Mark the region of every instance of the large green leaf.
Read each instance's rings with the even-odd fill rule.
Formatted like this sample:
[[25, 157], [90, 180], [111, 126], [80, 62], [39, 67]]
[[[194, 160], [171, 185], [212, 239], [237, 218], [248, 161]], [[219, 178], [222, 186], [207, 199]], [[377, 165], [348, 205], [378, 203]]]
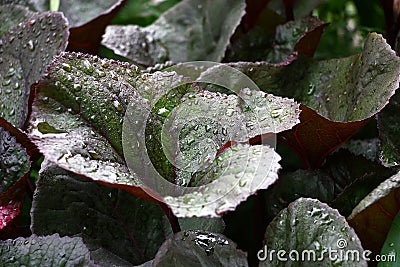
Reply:
[[90, 253], [88, 249], [79, 237], [61, 237], [57, 234], [43, 237], [34, 235], [27, 238], [20, 237], [14, 240], [10, 240], [0, 241], [0, 262], [6, 266], [14, 267], [21, 266], [95, 266], [90, 257]]
[[181, 62], [199, 60], [220, 61], [223, 57], [230, 38], [241, 19], [244, 14], [245, 4], [243, 0], [235, 0], [231, 1], [223, 0], [214, 1], [192, 0], [186, 0], [177, 4], [162, 15], [151, 25], [144, 28], [132, 25], [126, 26], [111, 26], [107, 27], [106, 32], [103, 38], [102, 44], [113, 50], [117, 54], [124, 56], [138, 63], [149, 66], [169, 60], [176, 62]]
[[[47, 235], [58, 233], [63, 236], [82, 236], [84, 242], [91, 251], [107, 250], [133, 264], [140, 264], [154, 257], [158, 249], [166, 237], [164, 229], [169, 227], [163, 219], [165, 215], [160, 207], [155, 203], [138, 198], [122, 190], [104, 186], [83, 178], [61, 169], [54, 165], [48, 165], [41, 172], [33, 200], [31, 213], [32, 217], [32, 232], [38, 235]], [[93, 259], [97, 264], [97, 259], [94, 255]]]
[[400, 174], [398, 173], [383, 182], [360, 202], [354, 209], [349, 217], [348, 216], [349, 223], [355, 230], [360, 238], [364, 247], [365, 248], [370, 250], [377, 254], [379, 253], [388, 233], [392, 223], [396, 215], [400, 209], [399, 201], [400, 191]]
[[[39, 95], [32, 110], [31, 136], [47, 158], [61, 167], [99, 182], [125, 189], [144, 198], [144, 190], [155, 198], [170, 205], [175, 213], [181, 216], [219, 216], [225, 211], [234, 209], [236, 205], [258, 190], [267, 187], [275, 181], [277, 174], [279, 157], [271, 148], [264, 146], [235, 145], [217, 158], [214, 158], [226, 141], [246, 141], [250, 138], [264, 133], [277, 132], [290, 128], [298, 122], [298, 104], [290, 100], [247, 89], [238, 92], [241, 97], [204, 92], [198, 93], [199, 88], [184, 85], [191, 82], [172, 72], [157, 72], [153, 74], [141, 74], [135, 66], [81, 54], [73, 54], [64, 53], [51, 63], [47, 73], [38, 85]], [[161, 148], [154, 140], [161, 132], [159, 125], [164, 123], [171, 110], [178, 106], [173, 113], [172, 119], [176, 118], [176, 124], [165, 124], [172, 129], [176, 126], [175, 137], [181, 138], [179, 130], [182, 125], [190, 124], [190, 106], [195, 114], [198, 110], [194, 107], [197, 101], [200, 110], [208, 112], [207, 116], [213, 117], [213, 109], [223, 123], [230, 124], [226, 130], [233, 134], [233, 139], [228, 138], [223, 142], [215, 139], [219, 135], [211, 136], [217, 144], [212, 150], [207, 152], [211, 159], [198, 173], [190, 172], [190, 179], [197, 181], [193, 185], [201, 186], [198, 181], [203, 180], [203, 184], [200, 190], [181, 188], [191, 194], [182, 198], [161, 187], [161, 192], [154, 177], [160, 177], [157, 172], [169, 163], [162, 155], [165, 151], [152, 148], [152, 144]], [[131, 175], [122, 158], [122, 121], [125, 125], [124, 156], [132, 173]], [[152, 163], [145, 153], [150, 153], [156, 163], [160, 162], [157, 170], [152, 169]], [[216, 109], [215, 105], [221, 101], [226, 103], [222, 109]], [[171, 88], [177, 88], [177, 94], [169, 92]], [[235, 132], [236, 123], [241, 131]], [[191, 210], [187, 210], [188, 206], [197, 206]], [[209, 197], [219, 199], [215, 203]], [[252, 108], [257, 112], [246, 112]], [[168, 182], [162, 176], [160, 181]], [[233, 187], [221, 186], [227, 183]], [[220, 134], [224, 133], [223, 129], [219, 128]], [[127, 106], [131, 109], [125, 114]], [[243, 170], [243, 164], [249, 168]], [[194, 92], [186, 94], [190, 89]], [[100, 102], [100, 110], [96, 105]], [[151, 113], [155, 117], [147, 117]]]
[[58, 54], [65, 49], [68, 37], [67, 22], [61, 13], [51, 12], [44, 12], [33, 16], [11, 29], [3, 35], [0, 41], [0, 115], [18, 127], [23, 127], [28, 113], [28, 105], [30, 94], [30, 86], [37, 81], [54, 55]]
[[254, 63], [242, 62], [229, 64], [231, 66], [237, 68], [249, 76], [263, 91], [278, 95], [292, 97], [303, 104], [300, 120], [303, 122], [282, 136], [285, 142], [293, 148], [301, 155], [306, 165], [315, 167], [320, 165], [326, 155], [345, 141], [362, 127], [370, 118], [383, 109], [398, 87], [400, 74], [400, 60], [386, 43], [382, 36], [373, 33], [368, 36], [362, 53], [348, 58], [327, 60], [318, 62], [303, 58], [284, 64], [274, 65], [263, 62]]
[[[337, 266], [341, 265], [350, 266], [367, 266], [366, 260], [362, 258], [363, 249], [359, 240], [353, 229], [349, 227], [345, 219], [338, 212], [327, 205], [316, 200], [307, 198], [301, 198], [292, 203], [275, 218], [267, 228], [265, 235], [265, 239], [264, 248], [259, 252], [259, 256], [262, 260], [260, 266]], [[276, 253], [280, 250], [284, 251], [284, 253], [278, 253], [278, 258]], [[280, 257], [286, 259], [280, 261]], [[348, 259], [344, 258], [349, 255]]]
[[183, 231], [176, 234], [164, 242], [157, 253], [152, 266], [212, 266], [248, 266], [246, 257], [246, 253], [236, 249], [236, 244], [222, 235], [203, 231]]

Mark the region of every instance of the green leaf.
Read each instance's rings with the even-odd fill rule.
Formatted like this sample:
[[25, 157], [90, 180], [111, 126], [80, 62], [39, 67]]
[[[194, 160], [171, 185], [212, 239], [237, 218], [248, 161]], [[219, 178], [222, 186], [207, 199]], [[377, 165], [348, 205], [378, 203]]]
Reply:
[[75, 113], [88, 122], [88, 125], [105, 137], [113, 147], [117, 153], [122, 154], [122, 123], [126, 107], [135, 92], [133, 87], [136, 77], [141, 74], [137, 67], [129, 64], [82, 54], [80, 53], [63, 53], [52, 61], [45, 75], [38, 86], [43, 95], [52, 98], [62, 104], [66, 110], [70, 108], [71, 113]]
[[61, 237], [57, 234], [43, 237], [34, 235], [26, 238], [20, 237], [14, 240], [0, 241], [0, 262], [9, 266], [55, 266], [95, 266], [90, 257], [90, 253], [80, 237]]
[[297, 170], [293, 172], [283, 172], [280, 176], [278, 182], [267, 190], [266, 195], [267, 213], [270, 220], [274, 217], [291, 202], [301, 197], [308, 197], [315, 198], [326, 203], [330, 203], [330, 206], [338, 209], [342, 215], [346, 215], [350, 214], [353, 208], [371, 191], [381, 182], [392, 174], [392, 171], [376, 163], [370, 161], [360, 156], [353, 155], [347, 151], [341, 150], [328, 157], [326, 163], [320, 168], [316, 170]]
[[263, 91], [277, 95], [292, 97], [303, 104], [300, 119], [302, 123], [298, 125], [291, 131], [283, 135], [284, 141], [300, 155], [307, 166], [318, 167], [326, 156], [330, 152], [349, 138], [365, 124], [367, 120], [383, 109], [399, 85], [400, 60], [385, 42], [381, 35], [372, 33], [368, 36], [362, 53], [348, 58], [327, 60], [319, 62], [305, 59], [296, 60], [278, 65], [274, 65], [263, 62], [253, 63], [231, 63], [230, 66], [235, 67], [249, 76]]
[[398, 173], [383, 182], [362, 200], [353, 210], [351, 214], [348, 218], [349, 224], [354, 228], [363, 244], [363, 247], [372, 251], [377, 254], [379, 253], [388, 233], [392, 223], [396, 215], [400, 210], [399, 200], [400, 190], [400, 174]]
[[[175, 62], [181, 62], [199, 60], [220, 61], [223, 57], [230, 38], [234, 32], [244, 13], [245, 4], [243, 0], [236, 0], [232, 1], [222, 0], [216, 1], [190, 0], [186, 0], [177, 4], [162, 15], [150, 26], [143, 28], [131, 25], [127, 26], [111, 26], [107, 27], [106, 32], [103, 38], [102, 44], [111, 49], [117, 54], [121, 55], [138, 63], [149, 66], [164, 62], [168, 60]], [[223, 14], [219, 10], [224, 10]]]
[[[47, 97], [40, 96], [35, 100], [32, 110], [30, 125], [31, 132], [30, 136], [35, 143], [46, 157], [46, 159], [65, 169], [99, 182], [124, 189], [132, 193], [148, 199], [150, 198], [140, 187], [138, 183], [139, 179], [133, 176], [125, 165], [123, 160], [119, 155], [112, 147], [107, 139], [95, 132], [96, 128], [91, 128], [84, 119], [80, 118], [78, 114], [74, 114], [68, 111], [68, 107], [63, 107], [52, 99]], [[49, 132], [45, 131], [40, 133], [39, 123], [47, 123], [51, 129], [56, 129]], [[111, 109], [116, 109], [110, 101]], [[119, 111], [115, 110], [115, 116], [118, 116]], [[57, 95], [61, 96], [61, 92]]]
[[236, 244], [222, 235], [203, 231], [194, 231], [190, 230], [180, 232], [171, 237], [161, 246], [153, 262], [153, 266], [237, 266], [248, 266], [246, 257], [246, 253], [236, 249]]
[[91, 252], [94, 262], [98, 264], [98, 257], [103, 261], [111, 261], [117, 256], [133, 264], [140, 264], [154, 257], [158, 249], [166, 237], [165, 228], [169, 228], [164, 219], [165, 215], [159, 206], [155, 203], [138, 198], [122, 190], [101, 185], [80, 177], [51, 164], [46, 166], [40, 175], [34, 197], [31, 210], [32, 220], [31, 228], [34, 233], [40, 235], [46, 235], [57, 233], [63, 236], [81, 236], [84, 242]]
[[[280, 158], [276, 152], [268, 146], [257, 145], [259, 146], [239, 145], [233, 146], [221, 153], [211, 165], [204, 170], [198, 179], [199, 181], [199, 187], [186, 188], [184, 192], [181, 196], [164, 196], [164, 200], [171, 208], [177, 217], [205, 216], [218, 217], [227, 211], [234, 210], [239, 203], [247, 199], [250, 195], [255, 194], [258, 190], [267, 188], [277, 180], [277, 173], [280, 168], [278, 162]], [[203, 184], [206, 180], [207, 184]]]
[[[150, 180], [150, 184], [143, 183], [143, 179], [149, 179], [155, 170], [150, 170], [153, 164], [144, 157], [147, 148], [155, 163], [159, 162], [162, 169], [169, 163], [163, 156], [162, 146], [151, 140], [149, 132], [156, 125], [164, 123], [165, 116], [159, 112], [169, 110], [186, 101], [198, 101], [200, 110], [212, 110], [222, 112], [219, 119], [226, 118], [226, 124], [244, 124], [245, 128], [239, 132], [235, 132], [235, 126], [228, 132], [236, 134], [232, 140], [243, 141], [260, 134], [282, 131], [296, 125], [299, 111], [296, 102], [248, 89], [241, 91], [241, 97], [220, 95], [207, 92], [184, 95], [191, 87], [181, 87], [186, 83], [190, 83], [176, 74], [167, 72], [150, 74], [141, 74], [137, 68], [124, 63], [101, 59], [87, 55], [63, 53], [50, 64], [48, 71], [37, 87], [42, 97], [37, 99], [32, 109], [31, 136], [35, 142], [47, 158], [61, 167], [99, 182], [124, 189], [145, 198], [144, 190], [150, 189], [147, 193], [154, 193], [156, 180]], [[218, 216], [228, 210], [234, 209], [236, 205], [258, 190], [267, 187], [276, 180], [279, 157], [270, 147], [261, 146], [238, 145], [210, 166], [197, 173], [194, 185], [200, 185], [200, 179], [205, 183], [213, 181], [213, 185], [206, 185], [193, 196], [189, 194], [185, 200], [177, 199], [164, 189], [151, 197], [156, 198], [162, 196], [159, 200], [176, 207], [173, 211], [181, 216]], [[124, 156], [132, 173], [130, 173], [122, 158], [122, 123], [128, 103], [130, 109], [125, 117], [124, 125], [128, 125], [123, 134], [128, 143], [124, 143]], [[175, 126], [179, 128], [179, 122], [186, 123], [188, 109], [183, 108], [171, 117], [177, 119]], [[210, 197], [221, 199], [208, 207], [200, 207], [209, 201], [207, 194], [201, 195], [202, 190], [210, 190]], [[217, 140], [215, 136], [211, 136], [218, 145], [211, 151], [212, 161], [219, 149], [224, 143]], [[213, 106], [225, 98], [230, 99], [222, 109], [213, 109]], [[198, 207], [186, 212], [187, 201], [190, 197]], [[242, 173], [241, 164], [247, 164], [247, 156], [252, 160], [246, 173]], [[146, 131], [150, 140], [139, 140], [140, 150], [135, 149], [139, 136], [144, 136]], [[153, 118], [151, 124], [147, 116], [153, 110], [159, 116]], [[222, 197], [232, 190], [236, 191], [226, 202]], [[167, 94], [171, 88], [177, 88], [179, 95]], [[219, 179], [224, 172], [222, 168], [230, 168], [224, 178]], [[247, 112], [246, 104], [258, 112]], [[257, 160], [267, 161], [258, 168]], [[255, 177], [260, 177], [258, 183], [253, 182]], [[247, 103], [240, 108], [242, 99]], [[234, 187], [219, 186], [224, 183]], [[161, 132], [155, 128], [155, 136]], [[149, 145], [154, 144], [159, 150], [153, 148]], [[101, 103], [99, 109], [96, 103]], [[230, 161], [236, 165], [229, 165]]]
[[36, 161], [39, 157], [37, 149], [25, 134], [0, 117], [0, 211], [0, 230], [6, 226], [15, 218], [20, 214], [26, 193], [26, 180], [28, 179], [31, 166], [31, 163]]
[[19, 23], [33, 16], [35, 13], [27, 8], [26, 6], [18, 5], [12, 5], [8, 4], [10, 5], [0, 5], [0, 17], [2, 21], [2, 23], [0, 26], [0, 38], [9, 30], [15, 26]]
[[399, 238], [400, 228], [400, 213], [398, 213], [394, 219], [392, 223], [384, 244], [381, 250], [381, 254], [379, 255], [384, 255], [388, 257], [386, 258], [392, 257], [393, 261], [388, 261], [390, 260], [380, 262], [378, 263], [378, 267], [385, 267], [397, 266], [396, 253], [400, 250], [399, 246], [400, 242]]
[[1, 119], [0, 130], [0, 175], [1, 179], [0, 190], [0, 194], [6, 192], [11, 186], [28, 172], [30, 168], [30, 158], [26, 148], [17, 141], [16, 137], [5, 128], [4, 127], [5, 122]]
[[398, 119], [398, 113], [400, 109], [399, 100], [400, 102], [400, 96], [397, 92], [391, 99], [389, 104], [377, 115], [377, 119], [379, 132], [379, 137], [381, 141], [381, 145], [379, 151], [380, 160], [385, 166], [394, 167], [400, 165], [400, 152], [399, 148], [400, 140], [400, 136], [398, 132], [399, 127], [400, 127]]
[[266, 61], [273, 63], [278, 63], [284, 61], [289, 55], [295, 51], [308, 56], [312, 57], [317, 47], [324, 28], [328, 24], [313, 17], [301, 18], [303, 19], [288, 22], [282, 25], [277, 26], [274, 40], [273, 49], [267, 54]]
[[53, 56], [60, 53], [65, 49], [68, 37], [67, 22], [61, 13], [51, 12], [43, 12], [35, 15], [16, 26], [3, 35], [0, 41], [0, 75], [1, 79], [0, 88], [0, 115], [16, 126], [22, 128], [27, 117], [30, 94], [30, 86], [37, 81], [47, 65], [52, 60]]
[[132, 24], [142, 26], [146, 26], [152, 23], [163, 13], [169, 9], [173, 6], [182, 0], [165, 0], [156, 2], [148, 0], [140, 0], [138, 1], [128, 1], [117, 15], [112, 21], [112, 24], [117, 25], [125, 25]]
[[[262, 260], [260, 266], [337, 266], [343, 264], [347, 266], [367, 266], [366, 262], [362, 257], [363, 249], [359, 240], [353, 229], [349, 227], [345, 219], [338, 212], [327, 205], [316, 200], [307, 198], [301, 198], [292, 203], [275, 218], [266, 229], [264, 247], [258, 254]], [[350, 256], [348, 261], [339, 255], [347, 255], [348, 250], [359, 256], [359, 260]], [[280, 250], [286, 251], [283, 257], [288, 261], [279, 261], [276, 252]], [[299, 260], [291, 260], [290, 256], [296, 259], [296, 253], [290, 253], [294, 250], [298, 252]], [[332, 255], [336, 255], [336, 258], [328, 256], [331, 249]], [[304, 260], [300, 257], [305, 254]], [[303, 253], [305, 251], [310, 253]]]

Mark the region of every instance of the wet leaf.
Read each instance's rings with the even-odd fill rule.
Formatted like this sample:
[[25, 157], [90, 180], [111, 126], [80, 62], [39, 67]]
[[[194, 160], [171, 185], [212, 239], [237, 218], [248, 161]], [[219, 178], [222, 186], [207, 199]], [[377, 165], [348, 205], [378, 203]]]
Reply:
[[286, 24], [277, 26], [274, 41], [273, 48], [270, 53], [267, 54], [266, 61], [273, 63], [278, 63], [284, 61], [291, 53], [296, 52], [312, 57], [319, 43], [319, 41], [324, 29], [328, 24], [314, 17], [308, 17], [293, 21], [287, 22]]
[[29, 174], [31, 163], [37, 160], [39, 155], [35, 146], [29, 141], [28, 137], [2, 118], [0, 116], [0, 212], [0, 230], [7, 226], [11, 221], [19, 215], [26, 195], [26, 180], [29, 176]]
[[[277, 133], [293, 127], [298, 121], [299, 112], [298, 105], [290, 99], [277, 97], [258, 91], [254, 91], [246, 88], [238, 91], [238, 95], [227, 95], [205, 91], [188, 93], [182, 97], [181, 102], [175, 101], [175, 107], [173, 103], [166, 104], [162, 98], [157, 103], [155, 113], [160, 114], [160, 111], [165, 111], [162, 115], [168, 118], [160, 125], [148, 133], [156, 135], [158, 130], [162, 134], [154, 148], [147, 146], [151, 154], [150, 158], [155, 165], [160, 159], [160, 153], [166, 154], [166, 158], [178, 168], [179, 172], [175, 178], [175, 183], [183, 186], [199, 184], [193, 176], [195, 172], [214, 159], [220, 149], [228, 142], [246, 142], [250, 139], [265, 134]], [[274, 136], [270, 135], [270, 145], [274, 144]], [[133, 104], [138, 111], [142, 109], [139, 105]], [[134, 120], [141, 119], [134, 116], [130, 116]], [[168, 178], [168, 173], [163, 172], [164, 177]], [[166, 111], [174, 109], [169, 115]], [[207, 184], [203, 180], [201, 184]]]
[[56, 265], [75, 266], [94, 266], [94, 264], [90, 258], [90, 253], [80, 237], [61, 237], [57, 234], [43, 237], [34, 235], [27, 238], [20, 237], [14, 240], [10, 240], [0, 241], [0, 261], [7, 266], [52, 266]]
[[377, 116], [377, 118], [379, 133], [380, 142], [381, 140], [379, 151], [379, 156], [382, 163], [386, 166], [392, 167], [400, 165], [400, 152], [399, 148], [400, 144], [400, 136], [398, 132], [399, 127], [400, 127], [398, 119], [398, 113], [400, 110], [399, 102], [400, 96], [397, 92], [390, 100], [390, 102]]
[[26, 6], [18, 5], [13, 5], [10, 4], [6, 5], [0, 5], [0, 17], [2, 21], [2, 22], [0, 26], [0, 38], [9, 30], [15, 26], [19, 23], [33, 16], [35, 13], [27, 8]]
[[3, 35], [0, 41], [0, 75], [1, 79], [0, 88], [0, 115], [16, 126], [22, 128], [27, 117], [30, 92], [30, 86], [37, 81], [47, 65], [52, 60], [53, 56], [60, 53], [65, 49], [68, 36], [67, 23], [65, 19], [61, 13], [53, 12], [46, 12], [37, 14], [21, 23], [16, 26]]
[[[149, 66], [164, 62], [168, 60], [175, 62], [181, 62], [199, 60], [220, 61], [223, 57], [230, 38], [241, 19], [244, 13], [245, 4], [243, 0], [225, 1], [227, 0], [213, 1], [186, 0], [177, 4], [162, 15], [152, 24], [144, 28], [132, 25], [126, 26], [111, 26], [107, 27], [106, 32], [103, 38], [102, 44], [111, 49], [117, 54], [121, 55], [138, 63]], [[220, 10], [225, 10], [221, 14]]]
[[230, 66], [237, 68], [249, 76], [263, 91], [277, 95], [292, 97], [303, 104], [301, 108], [302, 112], [300, 116], [301, 123], [292, 130], [281, 135], [282, 140], [298, 153], [307, 167], [319, 167], [326, 156], [338, 146], [343, 143], [362, 127], [371, 117], [384, 108], [397, 88], [399, 81], [400, 63], [399, 59], [386, 43], [382, 36], [373, 33], [368, 36], [362, 53], [348, 58], [330, 60], [317, 62], [305, 59], [296, 60], [278, 65], [274, 65], [263, 62], [253, 63], [231, 63]]
[[[150, 199], [137, 183], [138, 179], [133, 176], [125, 165], [123, 160], [112, 147], [109, 142], [92, 128], [77, 114], [71, 114], [65, 107], [46, 97], [40, 96], [35, 101], [32, 110], [30, 130], [31, 130], [30, 136], [35, 144], [39, 147], [40, 151], [45, 155], [46, 159], [65, 169], [104, 184], [125, 189], [127, 191], [145, 198]], [[44, 122], [56, 130], [57, 133], [51, 132], [40, 132], [38, 125]]]
[[[180, 196], [169, 196], [163, 197], [165, 201], [171, 208], [177, 217], [206, 216], [218, 217], [230, 210], [234, 210], [239, 203], [245, 200], [251, 195], [262, 189], [266, 189], [277, 180], [277, 172], [280, 167], [278, 163], [280, 157], [274, 150], [267, 146], [261, 146], [235, 145], [226, 150], [218, 156], [216, 160], [197, 178], [199, 187], [190, 188], [186, 188], [185, 193]], [[208, 183], [204, 185], [205, 180]]]
[[35, 193], [31, 211], [32, 217], [32, 224], [31, 228], [34, 233], [40, 235], [47, 235], [58, 233], [63, 236], [81, 236], [84, 242], [91, 252], [95, 263], [99, 263], [98, 256], [102, 261], [114, 259], [109, 254], [111, 253], [135, 265], [142, 263], [153, 258], [166, 236], [164, 229], [170, 228], [163, 219], [165, 215], [159, 206], [155, 203], [138, 198], [122, 190], [110, 188], [80, 177], [51, 164], [45, 167], [40, 176]]
[[297, 170], [293, 172], [283, 172], [276, 183], [266, 191], [266, 202], [268, 218], [271, 220], [284, 208], [293, 201], [301, 197], [311, 197], [330, 204], [330, 206], [338, 209], [342, 215], [348, 215], [359, 202], [381, 182], [392, 174], [392, 171], [376, 163], [371, 162], [363, 157], [354, 155], [345, 150], [341, 150], [328, 157], [326, 163], [320, 168], [316, 170]]
[[388, 233], [392, 223], [396, 215], [400, 209], [399, 202], [400, 204], [400, 174], [398, 173], [383, 182], [361, 201], [354, 209], [348, 219], [350, 225], [354, 228], [362, 242], [364, 248], [372, 251], [375, 253], [379, 253]]
[[[343, 264], [347, 266], [367, 266], [367, 262], [362, 257], [363, 250], [360, 241], [352, 228], [350, 228], [345, 219], [338, 212], [327, 205], [316, 200], [307, 198], [300, 198], [292, 203], [275, 218], [267, 228], [265, 235], [265, 241], [263, 250], [259, 251], [259, 255], [262, 259], [260, 266], [299, 266], [299, 264], [310, 266], [337, 266]], [[348, 251], [353, 251], [359, 255], [359, 260], [350, 256], [348, 261], [338, 255], [346, 255]], [[284, 255], [279, 255], [289, 260], [279, 261], [276, 253], [271, 255], [271, 251], [276, 252], [280, 250], [286, 251]], [[329, 258], [328, 253], [329, 249], [336, 257]], [[290, 256], [294, 258], [298, 257], [299, 260], [290, 260]], [[303, 262], [301, 256], [305, 255]], [[299, 253], [291, 253], [294, 250]], [[311, 252], [308, 254], [303, 252], [305, 251]]]
[[[49, 66], [46, 74], [38, 86], [39, 90], [44, 96], [49, 97], [61, 103], [67, 112], [70, 107], [70, 112], [75, 114], [87, 121], [89, 126], [104, 136], [113, 147], [117, 153], [122, 154], [122, 123], [126, 107], [130, 100], [135, 94], [133, 86], [136, 77], [140, 75], [139, 69], [135, 66], [129, 64], [87, 55], [79, 53], [63, 53], [55, 58]], [[61, 125], [56, 129], [61, 129], [68, 125]]]
[[[207, 216], [216, 217], [236, 207], [239, 203], [258, 190], [269, 186], [275, 179], [276, 171], [279, 167], [277, 155], [269, 146], [252, 146], [237, 143], [246, 142], [251, 138], [269, 133], [273, 143], [274, 133], [290, 128], [298, 122], [298, 105], [291, 100], [272, 96], [259, 91], [243, 88], [239, 78], [235, 77], [228, 86], [238, 95], [228, 95], [191, 88], [171, 86], [167, 83], [157, 89], [160, 98], [133, 99], [128, 109], [124, 123], [124, 152], [129, 167], [143, 180], [144, 184], [158, 192], [178, 217]], [[206, 81], [211, 80], [219, 84], [222, 77], [219, 69], [207, 68], [206, 72], [201, 70], [193, 76], [196, 81]], [[145, 79], [142, 86], [150, 88], [155, 87]], [[232, 145], [231, 149], [224, 156], [220, 153]], [[258, 168], [258, 160], [265, 163]], [[146, 119], [151, 122], [145, 125]], [[166, 184], [167, 180], [174, 185]]]
[[[252, 61], [265, 60], [271, 63], [278, 63], [283, 61], [288, 57], [295, 52], [313, 57], [323, 31], [328, 24], [314, 17], [307, 17], [295, 21], [291, 21], [281, 25], [260, 25], [256, 24], [251, 30], [245, 33], [237, 31], [233, 41], [230, 45], [224, 61]], [[262, 14], [263, 18], [262, 22], [271, 20], [276, 23], [280, 20], [270, 18], [274, 16], [267, 8]]]
[[153, 262], [153, 266], [235, 266], [248, 266], [246, 257], [246, 253], [236, 249], [236, 244], [222, 235], [203, 231], [197, 231], [189, 230], [177, 233], [166, 241], [164, 243], [160, 248]]

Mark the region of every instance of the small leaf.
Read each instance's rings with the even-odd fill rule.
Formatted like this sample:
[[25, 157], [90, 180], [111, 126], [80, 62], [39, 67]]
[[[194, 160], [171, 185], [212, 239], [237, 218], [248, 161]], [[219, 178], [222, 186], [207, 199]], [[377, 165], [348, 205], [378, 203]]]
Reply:
[[53, 56], [60, 53], [65, 49], [68, 36], [67, 26], [67, 22], [61, 13], [53, 12], [43, 12], [35, 15], [16, 26], [3, 35], [0, 41], [0, 75], [1, 79], [0, 88], [0, 115], [16, 126], [22, 128], [27, 117], [30, 94], [30, 86], [37, 81], [47, 65], [52, 60]]
[[304, 59], [297, 60], [278, 65], [274, 65], [263, 62], [253, 63], [231, 63], [230, 66], [237, 68], [249, 76], [263, 91], [278, 95], [292, 97], [303, 104], [301, 108], [302, 112], [300, 116], [301, 123], [292, 130], [281, 135], [282, 140], [297, 152], [302, 158], [306, 166], [317, 167], [321, 165], [325, 157], [338, 146], [343, 143], [362, 127], [370, 118], [383, 109], [397, 88], [399, 83], [400, 63], [399, 59], [386, 43], [382, 36], [372, 33], [367, 38], [362, 54], [347, 58], [322, 61], [318, 62]]
[[360, 202], [353, 210], [351, 214], [348, 218], [349, 224], [354, 228], [363, 244], [363, 247], [372, 251], [377, 254], [379, 253], [389, 231], [391, 225], [396, 215], [400, 209], [399, 203], [400, 189], [400, 174], [398, 173], [383, 182]]
[[[121, 55], [138, 63], [149, 66], [164, 62], [168, 60], [175, 62], [181, 62], [199, 60], [220, 61], [223, 57], [230, 38], [234, 32], [244, 13], [245, 4], [243, 0], [236, 0], [232, 1], [222, 0], [216, 1], [184, 0], [173, 7], [163, 14], [150, 26], [143, 28], [131, 25], [127, 26], [111, 26], [107, 27], [106, 32], [103, 38], [102, 44], [111, 49], [117, 54]], [[224, 10], [223, 14], [219, 10]]]
[[43, 237], [34, 235], [27, 238], [20, 237], [14, 240], [10, 240], [0, 241], [0, 262], [8, 266], [52, 266], [56, 265], [67, 266], [94, 266], [94, 264], [90, 258], [90, 252], [79, 237], [61, 237], [57, 234]]
[[246, 257], [246, 253], [236, 249], [236, 244], [222, 235], [203, 231], [197, 231], [189, 230], [177, 233], [166, 241], [164, 243], [160, 248], [153, 262], [153, 266], [237, 266], [248, 266]]
[[[82, 236], [84, 242], [92, 253], [100, 250], [104, 250], [102, 260], [112, 258], [107, 251], [133, 264], [140, 264], [154, 257], [159, 247], [166, 238], [165, 228], [169, 228], [164, 219], [165, 215], [157, 204], [133, 196], [122, 190], [108, 187], [80, 177], [51, 164], [46, 166], [40, 175], [34, 197], [31, 210], [32, 220], [31, 228], [34, 234], [45, 235], [57, 233], [63, 236]], [[98, 264], [97, 254], [91, 258]]]
[[[267, 228], [265, 235], [265, 241], [263, 249], [258, 252], [259, 256], [262, 260], [260, 266], [297, 266], [301, 265], [312, 266], [337, 266], [343, 264], [347, 266], [367, 266], [367, 262], [362, 257], [363, 249], [359, 240], [353, 229], [349, 227], [345, 219], [338, 212], [327, 205], [316, 200], [307, 198], [301, 198], [292, 203], [275, 218]], [[359, 255], [359, 259], [350, 257], [345, 259], [339, 255], [346, 255], [349, 250]], [[279, 254], [288, 260], [279, 262], [276, 252], [281, 250], [285, 251], [285, 255]], [[336, 257], [328, 257], [328, 250], [330, 255], [336, 255]], [[298, 259], [296, 260], [296, 253], [291, 253], [296, 250]], [[302, 253], [305, 251], [310, 252], [309, 254]], [[295, 260], [289, 260], [292, 256]], [[306, 255], [303, 260], [302, 255]]]
[[278, 63], [283, 61], [294, 52], [312, 57], [313, 56], [318, 44], [324, 28], [328, 24], [313, 17], [307, 17], [299, 20], [287, 22], [286, 24], [280, 25], [277, 26], [272, 50], [267, 54], [266, 61], [273, 63]]

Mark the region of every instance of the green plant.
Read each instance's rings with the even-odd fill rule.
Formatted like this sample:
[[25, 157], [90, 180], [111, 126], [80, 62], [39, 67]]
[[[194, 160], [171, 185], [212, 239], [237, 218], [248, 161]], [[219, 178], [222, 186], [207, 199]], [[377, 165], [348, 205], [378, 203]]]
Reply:
[[[103, 1], [99, 3], [73, 3], [21, 0], [0, 2], [0, 141], [0, 263], [5, 266], [133, 266], [141, 264], [145, 266], [282, 266], [290, 262], [294, 266], [367, 266], [367, 258], [353, 259], [325, 257], [304, 262], [280, 259], [276, 251], [314, 251], [319, 257], [331, 249], [367, 255], [372, 261], [381, 252], [385, 256], [398, 253], [398, 168], [400, 161], [397, 114], [400, 59], [394, 50], [398, 31], [398, 11], [392, 0], [365, 7], [358, 1], [281, 1], [225, 0]], [[329, 25], [311, 14], [342, 23]], [[385, 32], [388, 42], [379, 33], [368, 33], [371, 28]], [[396, 262], [387, 261], [382, 266], [395, 266]], [[376, 11], [368, 21], [369, 10]], [[269, 262], [272, 249], [276, 253]]]

